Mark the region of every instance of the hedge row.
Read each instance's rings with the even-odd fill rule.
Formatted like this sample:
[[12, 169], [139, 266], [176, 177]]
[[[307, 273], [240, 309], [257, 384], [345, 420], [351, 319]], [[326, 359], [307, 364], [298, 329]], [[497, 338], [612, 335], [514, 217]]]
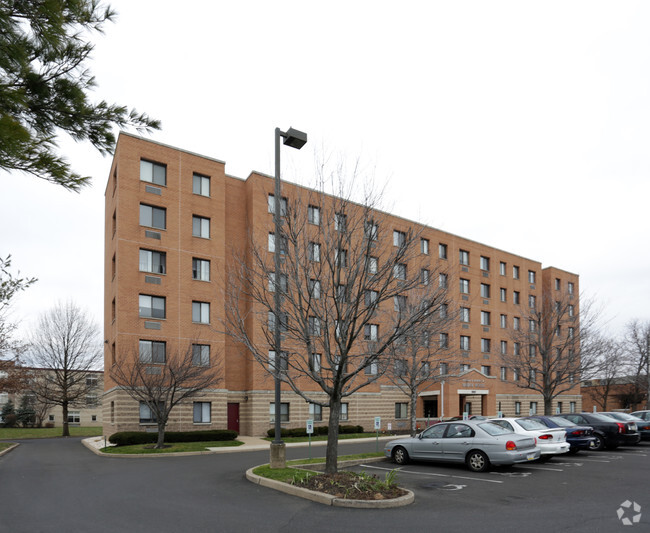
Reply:
[[[236, 431], [230, 430], [204, 430], [206, 431], [165, 432], [165, 443], [182, 442], [198, 442], [235, 440], [238, 435]], [[130, 432], [119, 432], [114, 434], [109, 437], [109, 442], [118, 446], [154, 443], [158, 441], [158, 432], [140, 432], [132, 431]]]
[[[281, 428], [281, 437], [303, 437], [307, 436], [306, 428], [302, 427], [303, 428]], [[344, 434], [363, 433], [364, 431], [363, 426], [353, 425], [341, 425], [339, 428], [339, 434]], [[328, 435], [328, 426], [315, 426], [313, 434], [315, 436]], [[267, 436], [272, 438], [275, 437], [275, 428], [272, 428], [267, 431]]]

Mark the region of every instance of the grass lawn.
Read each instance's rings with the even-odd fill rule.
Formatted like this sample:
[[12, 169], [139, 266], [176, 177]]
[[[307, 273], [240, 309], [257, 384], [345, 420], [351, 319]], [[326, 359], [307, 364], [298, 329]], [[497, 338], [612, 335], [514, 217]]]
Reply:
[[6, 449], [13, 445], [13, 443], [0, 443], [0, 452], [1, 452]]
[[[0, 428], [0, 440], [5, 439], [28, 439], [39, 438], [60, 437], [62, 434], [62, 427], [56, 427], [54, 428]], [[102, 427], [82, 427], [70, 426], [70, 436], [81, 437], [85, 437], [98, 436], [102, 435]]]
[[154, 444], [144, 444], [124, 446], [115, 446], [102, 448], [101, 451], [108, 454], [164, 454], [184, 452], [194, 452], [207, 451], [206, 447], [234, 447], [242, 445], [244, 442], [236, 441], [218, 441], [196, 442], [186, 442], [166, 444], [167, 448], [159, 449], [150, 448]]

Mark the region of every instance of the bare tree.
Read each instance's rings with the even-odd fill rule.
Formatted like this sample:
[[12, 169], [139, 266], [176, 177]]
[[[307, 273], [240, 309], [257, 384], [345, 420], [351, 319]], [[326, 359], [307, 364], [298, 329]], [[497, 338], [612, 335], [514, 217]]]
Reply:
[[110, 378], [131, 397], [147, 406], [152, 419], [158, 424], [158, 435], [156, 448], [164, 448], [165, 429], [172, 409], [183, 401], [196, 396], [206, 389], [217, 384], [220, 380], [219, 373], [215, 365], [211, 361], [209, 355], [202, 350], [203, 346], [189, 343], [186, 347], [168, 347], [166, 343], [150, 343], [141, 341], [137, 350], [121, 354], [116, 364], [111, 367]]
[[32, 375], [31, 388], [39, 402], [62, 406], [63, 413], [63, 436], [69, 436], [68, 415], [69, 407], [81, 403], [85, 403], [86, 397], [90, 390], [86, 378], [89, 371], [98, 369], [101, 365], [103, 353], [99, 335], [99, 329], [86, 312], [71, 302], [57, 304], [50, 310], [41, 315], [36, 328], [31, 334], [29, 360], [31, 365], [44, 370]]
[[642, 322], [638, 320], [633, 320], [626, 325], [625, 343], [631, 366], [633, 369], [635, 377], [633, 395], [637, 398], [645, 396], [646, 404], [646, 409], [650, 409], [650, 321], [646, 322]]
[[[380, 373], [373, 373], [373, 368], [380, 368], [394, 342], [408, 334], [440, 306], [440, 298], [425, 296], [427, 288], [435, 295], [433, 284], [425, 285], [425, 269], [430, 267], [420, 254], [419, 229], [405, 225], [401, 231], [393, 231], [393, 224], [382, 224], [384, 216], [377, 208], [377, 197], [367, 192], [362, 203], [354, 203], [342, 184], [342, 171], [338, 170], [322, 179], [318, 191], [291, 191], [290, 198], [283, 199], [280, 216], [283, 224], [282, 235], [269, 235], [269, 250], [260, 246], [260, 239], [251, 237], [247, 256], [235, 258], [236, 263], [226, 284], [226, 333], [246, 347], [254, 359], [272, 376], [279, 375], [286, 386], [310, 403], [329, 408], [326, 473], [337, 471], [337, 451], [340, 415], [342, 400], [378, 379]], [[416, 287], [422, 292], [422, 305], [400, 314], [398, 320], [393, 321], [393, 301], [395, 297], [409, 297]], [[274, 303], [275, 290], [281, 292], [282, 314], [276, 317]], [[275, 272], [273, 252], [281, 254], [281, 272]], [[280, 328], [283, 350], [276, 350], [275, 328]], [[335, 196], [326, 193], [324, 183], [332, 183]], [[352, 172], [353, 183], [358, 175]]]
[[603, 411], [607, 411], [608, 402], [613, 392], [613, 386], [619, 383], [621, 377], [624, 376], [628, 361], [625, 352], [624, 346], [620, 341], [610, 338], [600, 338], [598, 342], [601, 348], [600, 353], [596, 359], [593, 369], [594, 379], [592, 379], [593, 386], [585, 387], [582, 390], [588, 394], [592, 399]]
[[511, 338], [514, 344], [510, 353], [501, 355], [503, 363], [515, 369], [519, 379], [513, 382], [519, 387], [539, 392], [543, 398], [545, 415], [552, 414], [552, 401], [559, 395], [572, 389], [580, 382], [581, 376], [592, 369], [602, 348], [596, 332], [599, 313], [596, 309], [593, 301], [583, 299], [578, 311], [578, 301], [569, 294], [558, 295], [554, 292], [548, 291], [543, 296], [541, 305], [532, 299], [529, 303], [528, 312], [523, 315], [520, 328], [512, 331]]
[[418, 394], [440, 380], [448, 372], [439, 365], [444, 359], [450, 357], [449, 340], [449, 331], [456, 314], [451, 308], [451, 303], [448, 293], [449, 280], [447, 272], [437, 272], [430, 282], [435, 284], [435, 289], [426, 291], [422, 297], [419, 290], [412, 291], [412, 296], [408, 299], [401, 295], [394, 297], [395, 320], [399, 320], [401, 313], [414, 314], [423, 303], [424, 298], [432, 298], [438, 302], [437, 309], [427, 315], [407, 333], [391, 345], [386, 363], [385, 374], [390, 381], [409, 397], [409, 408], [410, 430], [412, 437], [417, 433], [416, 411]]
[[7, 368], [14, 368], [15, 364], [19, 363], [18, 357], [23, 350], [24, 346], [12, 339], [14, 333], [16, 328], [16, 324], [10, 321], [9, 316], [10, 305], [17, 294], [24, 290], [37, 281], [36, 278], [30, 278], [20, 277], [20, 271], [12, 275], [11, 268], [11, 254], [4, 258], [0, 257], [0, 371], [7, 371]]

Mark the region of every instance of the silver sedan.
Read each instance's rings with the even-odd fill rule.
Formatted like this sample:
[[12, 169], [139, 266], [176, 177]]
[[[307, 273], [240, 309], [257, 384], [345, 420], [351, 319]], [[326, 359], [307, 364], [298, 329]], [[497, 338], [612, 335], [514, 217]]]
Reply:
[[486, 471], [491, 465], [508, 465], [540, 459], [540, 451], [536, 446], [534, 438], [518, 435], [489, 422], [465, 420], [439, 423], [427, 429], [415, 437], [402, 438], [388, 442], [385, 448], [385, 456], [391, 459], [398, 464], [405, 464], [411, 459], [447, 462], [465, 463], [470, 470], [477, 472]]

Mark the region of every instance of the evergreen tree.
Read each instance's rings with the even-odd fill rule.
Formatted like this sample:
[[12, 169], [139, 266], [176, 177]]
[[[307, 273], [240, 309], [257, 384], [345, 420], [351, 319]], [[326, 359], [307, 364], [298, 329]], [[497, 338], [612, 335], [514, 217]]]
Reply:
[[20, 405], [16, 414], [16, 420], [18, 424], [24, 427], [29, 427], [33, 426], [35, 422], [35, 418], [34, 401], [33, 397], [29, 395], [23, 395], [21, 399]]
[[104, 102], [92, 103], [87, 94], [96, 84], [86, 65], [94, 45], [84, 39], [92, 32], [102, 32], [105, 22], [114, 20], [115, 12], [109, 7], [101, 7], [97, 0], [0, 0], [0, 170], [20, 170], [77, 192], [91, 180], [74, 172], [68, 162], [56, 152], [58, 135], [64, 131], [77, 141], [88, 140], [103, 154], [112, 152], [115, 144], [114, 126], [121, 128], [131, 126], [142, 132], [159, 127], [159, 122], [126, 107]]
[[5, 427], [14, 427], [16, 423], [16, 417], [14, 404], [10, 399], [3, 407], [0, 413], [0, 417], [2, 420], [2, 425]]

